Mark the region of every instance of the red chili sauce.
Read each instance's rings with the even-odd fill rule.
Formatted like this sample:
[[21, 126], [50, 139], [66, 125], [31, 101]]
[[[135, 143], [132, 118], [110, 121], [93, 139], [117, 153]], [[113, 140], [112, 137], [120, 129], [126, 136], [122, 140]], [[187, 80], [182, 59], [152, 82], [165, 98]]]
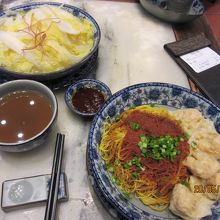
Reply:
[[104, 102], [105, 100], [105, 98], [101, 91], [98, 90], [93, 88], [88, 88], [84, 87], [84, 88], [77, 89], [79, 90], [73, 95], [72, 100], [73, 107], [74, 105], [78, 111], [85, 113], [94, 113], [98, 111], [98, 110]]
[[[151, 114], [147, 114], [139, 111], [135, 111], [127, 117], [125, 121], [125, 124], [127, 131], [126, 135], [122, 144], [122, 151], [127, 153], [123, 155], [126, 159], [126, 162], [132, 159], [136, 154], [141, 160], [141, 164], [145, 167], [146, 173], [141, 175], [147, 175], [147, 179], [151, 181], [157, 180], [157, 184], [159, 191], [164, 192], [169, 192], [174, 186], [172, 183], [164, 187], [164, 176], [172, 179], [175, 173], [181, 172], [181, 176], [177, 178], [179, 178], [179, 182], [188, 176], [188, 172], [186, 167], [182, 165], [182, 161], [188, 156], [189, 152], [189, 144], [184, 136], [184, 132], [182, 128], [177, 123], [177, 122], [165, 117], [160, 116]], [[181, 153], [176, 157], [174, 161], [170, 161], [165, 159], [162, 159], [158, 161], [148, 157], [142, 157], [140, 148], [138, 146], [140, 139], [140, 134], [151, 135], [158, 137], [165, 135], [169, 135], [173, 137], [183, 137], [185, 141], [181, 141], [177, 147], [177, 148]], [[140, 129], [136, 131], [133, 130], [130, 125], [130, 122], [136, 122], [140, 124]]]
[[[182, 128], [174, 121], [168, 118], [161, 116], [151, 114], [147, 114], [139, 111], [135, 111], [130, 115], [128, 116], [125, 122], [127, 130], [127, 132], [122, 145], [122, 148], [130, 149], [131, 153], [129, 160], [130, 159], [135, 155], [141, 155], [141, 152], [138, 146], [138, 143], [140, 139], [140, 135], [143, 134], [148, 135], [152, 135], [157, 137], [165, 135], [169, 135], [173, 137], [178, 137], [176, 136], [183, 137], [185, 140], [184, 136], [184, 132]], [[178, 162], [179, 157], [184, 158], [184, 159], [188, 156], [189, 152], [189, 145], [186, 139], [185, 141], [181, 142], [179, 146], [177, 147], [181, 152], [181, 154], [176, 158]], [[132, 130], [131, 125], [130, 127], [130, 122], [135, 122], [139, 123], [141, 128], [137, 131]], [[155, 162], [158, 163], [158, 161]]]

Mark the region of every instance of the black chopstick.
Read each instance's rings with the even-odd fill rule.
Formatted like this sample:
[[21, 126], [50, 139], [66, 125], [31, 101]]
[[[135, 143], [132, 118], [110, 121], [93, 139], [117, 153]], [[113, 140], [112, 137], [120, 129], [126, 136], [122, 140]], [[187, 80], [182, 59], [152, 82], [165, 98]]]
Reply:
[[58, 133], [57, 135], [55, 149], [53, 161], [53, 164], [51, 176], [51, 182], [48, 195], [44, 220], [54, 220], [56, 216], [56, 208], [58, 192], [59, 187], [60, 175], [61, 167], [62, 163], [62, 159], [64, 144], [65, 135]]

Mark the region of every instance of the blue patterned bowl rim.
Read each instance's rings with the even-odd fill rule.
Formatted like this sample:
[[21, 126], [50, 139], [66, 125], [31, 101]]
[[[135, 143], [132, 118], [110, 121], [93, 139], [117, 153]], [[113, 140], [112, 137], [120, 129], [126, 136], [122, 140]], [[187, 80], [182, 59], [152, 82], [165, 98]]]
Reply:
[[[203, 4], [200, 0], [192, 0], [191, 3], [191, 5], [188, 11], [189, 12], [182, 13], [175, 11], [176, 14], [180, 14], [193, 15], [202, 15], [204, 12], [205, 8]], [[152, 3], [153, 4], [157, 5], [159, 8], [166, 10], [170, 10], [167, 6], [169, 1], [174, 1], [172, 0], [150, 0]]]
[[5, 15], [12, 15], [17, 12], [22, 11], [31, 10], [31, 9], [39, 7], [43, 5], [46, 5], [59, 7], [64, 10], [72, 14], [80, 15], [80, 17], [82, 17], [88, 20], [93, 24], [94, 32], [94, 43], [93, 47], [88, 55], [84, 57], [81, 61], [64, 69], [53, 72], [47, 73], [33, 73], [35, 74], [27, 73], [23, 73], [10, 71], [6, 69], [0, 68], [0, 72], [2, 71], [8, 74], [19, 78], [23, 78], [24, 77], [30, 79], [42, 80], [46, 79], [46, 80], [58, 78], [68, 74], [66, 73], [72, 71], [76, 70], [86, 62], [87, 62], [90, 57], [97, 51], [101, 37], [101, 33], [100, 28], [98, 24], [94, 18], [89, 14], [83, 10], [72, 5], [56, 2], [30, 2], [32, 3], [28, 3], [16, 6], [0, 12], [0, 18]]
[[[167, 102], [167, 107], [182, 108], [190, 108], [194, 107], [200, 110], [206, 118], [208, 118], [214, 122], [217, 130], [220, 134], [220, 109], [211, 102], [199, 94], [188, 89], [177, 85], [165, 83], [151, 82], [153, 83], [142, 83], [130, 86], [123, 89], [113, 94], [111, 98], [106, 101], [102, 107], [98, 112], [94, 118], [90, 127], [88, 138], [88, 154], [89, 168], [93, 177], [97, 183], [102, 193], [109, 202], [118, 212], [124, 216], [129, 219], [148, 219], [157, 220], [168, 219], [145, 211], [134, 205], [129, 202], [124, 202], [122, 199], [122, 195], [117, 188], [111, 181], [108, 173], [104, 167], [104, 162], [101, 158], [98, 152], [98, 143], [101, 139], [101, 132], [100, 130], [106, 117], [115, 118], [106, 113], [113, 107], [118, 107], [119, 103], [118, 101], [122, 95], [130, 92], [131, 93], [140, 89], [147, 89], [152, 92], [153, 90], [151, 100], [148, 100], [148, 102], [142, 104], [160, 104], [164, 105], [161, 99], [156, 94], [158, 90], [161, 95], [163, 92], [169, 98], [179, 99], [182, 95], [184, 99], [184, 104], [180, 102], [176, 104], [172, 104], [172, 100]], [[214, 219], [220, 218], [220, 203], [218, 200], [212, 209], [212, 218], [214, 215], [218, 217]], [[167, 90], [170, 94], [166, 94]], [[98, 137], [98, 141], [94, 140]], [[157, 96], [158, 99], [154, 98]], [[135, 97], [133, 96], [131, 99]]]
[[112, 95], [110, 88], [104, 83], [98, 80], [94, 79], [83, 79], [78, 81], [77, 81], [68, 87], [65, 93], [65, 101], [70, 110], [82, 116], [93, 116], [97, 113], [84, 113], [79, 111], [73, 106], [71, 102], [71, 98], [74, 92], [76, 92], [78, 88], [76, 88], [80, 85], [93, 87], [94, 86], [98, 86], [101, 91], [105, 96], [105, 100], [109, 99]]

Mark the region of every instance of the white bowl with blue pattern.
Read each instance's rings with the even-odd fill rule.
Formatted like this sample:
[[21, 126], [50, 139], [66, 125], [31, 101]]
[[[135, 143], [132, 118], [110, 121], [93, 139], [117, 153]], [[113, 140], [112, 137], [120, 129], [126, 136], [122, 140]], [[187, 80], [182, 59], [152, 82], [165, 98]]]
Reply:
[[[88, 142], [87, 166], [92, 179], [94, 180], [99, 190], [109, 203], [119, 214], [127, 219], [133, 219], [138, 220], [145, 219], [149, 220], [154, 219], [154, 220], [171, 219], [178, 219], [178, 217], [172, 214], [168, 209], [162, 212], [157, 212], [144, 205], [138, 200], [134, 198], [127, 200], [120, 191], [116, 185], [111, 182], [111, 178], [106, 168], [105, 163], [100, 156], [98, 148], [100, 143], [103, 131], [103, 125], [106, 119], [110, 117], [112, 120], [119, 113], [121, 113], [131, 107], [147, 104], [156, 104], [165, 106], [169, 109], [182, 108], [195, 108], [202, 112], [203, 116], [213, 121], [213, 122], [218, 133], [220, 133], [220, 109], [211, 102], [202, 96], [188, 89], [175, 85], [163, 83], [142, 83], [125, 88], [112, 95], [112, 97], [106, 101], [93, 120], [89, 131]], [[212, 208], [212, 216], [205, 218], [215, 220], [220, 219], [220, 202], [216, 202]]]
[[[186, 2], [190, 2], [185, 0], [186, 4], [190, 4], [188, 10], [184, 11], [184, 9], [186, 6], [184, 7], [184, 1], [172, 0], [140, 0], [140, 3], [146, 11], [158, 18], [164, 21], [172, 23], [184, 23], [189, 22], [197, 18], [203, 14], [205, 9], [203, 3], [199, 0], [191, 0], [191, 4]], [[183, 7], [179, 6], [178, 10], [174, 8], [169, 7], [170, 4], [176, 4], [176, 5], [180, 4], [180, 6], [182, 2], [182, 6]]]
[[91, 88], [95, 89], [103, 94], [105, 101], [110, 97], [112, 96], [112, 95], [111, 91], [107, 85], [102, 82], [98, 80], [92, 79], [82, 79], [84, 80], [80, 80], [74, 83], [70, 86], [68, 88], [65, 93], [65, 101], [70, 110], [75, 113], [81, 116], [86, 117], [93, 117], [96, 113], [97, 112], [91, 113], [87, 113], [79, 111], [73, 104], [72, 101], [72, 99], [74, 95], [79, 89], [84, 88]]
[[47, 81], [60, 78], [70, 74], [75, 74], [83, 64], [84, 64], [97, 52], [99, 44], [101, 37], [101, 32], [99, 26], [94, 18], [89, 14], [83, 10], [74, 6], [67, 4], [56, 2], [31, 2], [33, 3], [29, 3], [21, 5], [16, 6], [4, 11], [0, 11], [0, 18], [4, 17], [5, 16], [16, 16], [17, 13], [26, 12], [33, 9], [38, 8], [42, 6], [50, 6], [57, 7], [66, 11], [79, 18], [83, 18], [87, 20], [92, 24], [93, 28], [94, 43], [93, 46], [90, 51], [83, 59], [76, 63], [61, 70], [56, 71], [48, 73], [31, 73], [15, 72], [2, 67], [0, 67], [0, 74], [8, 75], [9, 77], [13, 77], [17, 79], [28, 79], [40, 81]]

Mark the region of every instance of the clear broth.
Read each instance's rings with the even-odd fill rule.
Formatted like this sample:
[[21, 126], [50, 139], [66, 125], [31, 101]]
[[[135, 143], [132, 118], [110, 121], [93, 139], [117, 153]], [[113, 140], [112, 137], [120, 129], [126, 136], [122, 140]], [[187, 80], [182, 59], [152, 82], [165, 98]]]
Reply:
[[22, 142], [26, 140], [31, 138], [39, 133], [47, 126], [51, 119], [53, 114], [52, 107], [50, 102], [48, 98], [37, 92], [33, 91], [17, 91], [8, 94], [0, 98], [0, 142], [9, 143], [13, 143]]

